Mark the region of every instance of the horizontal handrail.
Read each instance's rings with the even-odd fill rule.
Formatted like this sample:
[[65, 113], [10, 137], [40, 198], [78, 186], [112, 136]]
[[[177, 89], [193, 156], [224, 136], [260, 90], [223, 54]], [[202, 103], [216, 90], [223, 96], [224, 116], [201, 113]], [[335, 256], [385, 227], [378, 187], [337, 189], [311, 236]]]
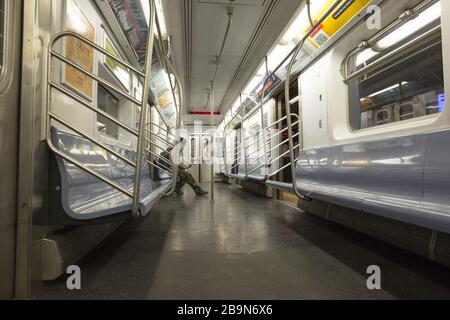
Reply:
[[[290, 150], [284, 153], [276, 158], [266, 163], [261, 164], [261, 165], [250, 172], [248, 173], [250, 174], [258, 170], [267, 165], [268, 166], [272, 165], [277, 161], [286, 156], [290, 153]], [[294, 147], [294, 150], [299, 148], [300, 146], [301, 145], [296, 145], [298, 146]]]
[[133, 193], [126, 189], [121, 186], [112, 180], [104, 176], [89, 168], [88, 167], [77, 160], [69, 156], [57, 149], [54, 145], [50, 143], [48, 146], [51, 151], [59, 157], [71, 163], [80, 169], [86, 172], [102, 181], [126, 195], [130, 198], [133, 198]]
[[142, 101], [138, 100], [127, 93], [99, 77], [83, 67], [71, 61], [60, 54], [53, 50], [50, 51], [51, 56], [56, 58], [80, 72], [104, 86], [120, 95], [126, 99], [139, 106], [143, 105]]
[[155, 126], [160, 129], [166, 132], [167, 134], [176, 138], [176, 135], [172, 133], [167, 129], [166, 129], [159, 125], [154, 122], [150, 122], [145, 126], [151, 125]]
[[435, 0], [426, 0], [421, 2], [417, 5], [411, 9], [405, 11], [394, 21], [377, 33], [368, 39], [361, 42], [356, 48], [349, 52], [349, 53], [344, 60], [343, 68], [345, 77], [347, 79], [349, 75], [348, 72], [348, 64], [351, 57], [365, 49], [370, 47], [380, 39], [391, 32], [401, 24], [406, 21], [412, 17], [416, 16], [420, 11]]
[[159, 136], [150, 130], [149, 129], [145, 129], [146, 132], [155, 135], [153, 136], [162, 142], [166, 143], [167, 145], [171, 147], [175, 147], [175, 144], [166, 139], [164, 139]]
[[[283, 145], [287, 144], [288, 142], [288, 140], [284, 140], [286, 141], [283, 141], [276, 146], [272, 148], [269, 152], [271, 152], [275, 151], [275, 150]], [[295, 140], [295, 138], [300, 136], [300, 133], [298, 133], [294, 135], [293, 137]]]
[[[258, 157], [253, 159], [252, 161], [247, 163], [247, 166], [254, 165], [257, 161], [258, 163], [258, 160], [264, 157], [265, 157], [267, 156], [263, 154], [259, 156]], [[269, 154], [266, 155], [269, 156]]]
[[173, 139], [164, 134], [165, 133], [160, 132], [158, 133], [153, 133], [153, 135], [160, 137], [167, 140], [167, 142], [173, 145], [176, 145], [177, 142]]
[[112, 54], [100, 46], [90, 40], [79, 34], [71, 31], [63, 31], [54, 36], [52, 40], [51, 41], [52, 44], [56, 43], [57, 41], [65, 37], [74, 37], [83, 42], [87, 44], [96, 50], [99, 51], [105, 55], [109, 58], [131, 70], [144, 79], [146, 75], [139, 70], [135, 68], [135, 67]]
[[[157, 157], [165, 159], [164, 157], [161, 157], [157, 154], [150, 150], [151, 149], [146, 148], [145, 151], [150, 154], [156, 157]], [[165, 170], [169, 170], [169, 171], [172, 169], [160, 163], [158, 165], [165, 169]]]
[[163, 172], [167, 174], [171, 177], [173, 177], [173, 173], [171, 173], [164, 169], [160, 167], [154, 163], [148, 160], [146, 160], [148, 164], [158, 169], [163, 171]]
[[98, 141], [87, 134], [80, 130], [61, 118], [51, 112], [49, 112], [49, 117], [58, 122], [72, 131], [85, 138], [94, 144], [102, 148], [115, 156], [128, 164], [134, 168], [136, 168], [136, 163], [135, 163], [114, 150], [103, 143], [99, 141]]
[[146, 138], [146, 142], [150, 143], [153, 146], [157, 148], [162, 151], [167, 151], [167, 148], [164, 148], [160, 146], [156, 143], [155, 142], [150, 140]]
[[[172, 165], [173, 165], [173, 161], [170, 159], [164, 157], [160, 154], [157, 154], [152, 151], [152, 155], [156, 156], [157, 157], [161, 158], [168, 163]], [[164, 150], [162, 151], [167, 151], [165, 150], [161, 147], [160, 147], [155, 143], [154, 142], [149, 140], [150, 139], [146, 139], [146, 143], [147, 142], [154, 146], [159, 147], [159, 149]]]
[[[354, 79], [358, 78], [361, 76], [377, 69], [379, 65], [392, 58], [398, 54], [406, 49], [411, 47], [415, 44], [427, 38], [432, 34], [437, 32], [441, 30], [441, 24], [429, 30], [423, 34], [405, 44], [386, 54], [379, 59], [371, 63], [355, 72], [351, 74], [346, 74], [346, 79], [345, 77], [344, 82], [348, 83]], [[348, 68], [346, 68], [346, 72], [348, 72]]]
[[272, 173], [268, 175], [268, 178], [270, 178], [278, 174], [291, 166], [291, 162], [288, 163], [288, 164], [279, 169]]
[[[284, 117], [271, 124], [266, 127], [261, 129], [254, 134], [258, 134], [262, 132], [263, 131], [270, 130], [268, 129], [274, 126], [287, 119], [287, 116], [284, 116]], [[252, 137], [247, 137], [246, 140], [250, 139]]]
[[74, 93], [60, 85], [55, 83], [56, 82], [50, 81], [49, 85], [62, 93], [63, 93], [89, 109], [103, 116], [118, 126], [127, 131], [133, 135], [137, 137], [139, 134], [137, 130], [133, 129], [127, 125], [118, 120], [117, 119], [106, 112], [102, 110], [97, 107], [90, 104]]

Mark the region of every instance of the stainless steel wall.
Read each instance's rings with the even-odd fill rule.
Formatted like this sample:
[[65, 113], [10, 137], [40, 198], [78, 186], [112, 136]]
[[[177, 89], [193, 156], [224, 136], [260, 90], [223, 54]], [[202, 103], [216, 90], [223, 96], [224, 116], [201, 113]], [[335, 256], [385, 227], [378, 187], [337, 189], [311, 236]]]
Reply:
[[18, 142], [20, 71], [21, 19], [22, 1], [14, 0], [7, 0], [6, 15], [6, 19], [8, 36], [5, 38], [6, 44], [6, 56], [4, 73], [0, 79], [0, 192], [0, 299], [11, 299], [14, 295], [15, 255], [16, 240], [17, 182]]

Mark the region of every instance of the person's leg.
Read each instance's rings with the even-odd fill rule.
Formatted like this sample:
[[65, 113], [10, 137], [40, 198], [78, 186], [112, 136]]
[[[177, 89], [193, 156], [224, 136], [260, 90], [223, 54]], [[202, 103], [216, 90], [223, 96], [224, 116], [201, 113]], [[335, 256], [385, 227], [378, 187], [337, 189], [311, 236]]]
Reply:
[[180, 170], [178, 173], [177, 184], [176, 182], [175, 192], [180, 195], [184, 194], [183, 193], [183, 189], [186, 183], [186, 178], [184, 173], [185, 172]]
[[188, 185], [192, 186], [191, 187], [197, 195], [206, 195], [209, 193], [202, 189], [198, 183], [190, 173], [186, 171], [184, 171], [184, 179]]

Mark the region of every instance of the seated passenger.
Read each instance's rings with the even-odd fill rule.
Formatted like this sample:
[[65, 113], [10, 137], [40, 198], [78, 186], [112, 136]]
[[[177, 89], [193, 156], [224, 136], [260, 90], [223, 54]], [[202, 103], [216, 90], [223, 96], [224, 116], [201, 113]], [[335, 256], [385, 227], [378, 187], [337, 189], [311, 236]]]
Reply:
[[[203, 190], [188, 170], [193, 166], [183, 163], [178, 166], [178, 174], [176, 186], [175, 193], [179, 195], [183, 195], [184, 193], [182, 190], [187, 183], [190, 186], [196, 194], [198, 196], [204, 196], [209, 194], [208, 192]], [[161, 154], [157, 162], [163, 167], [167, 168], [171, 168], [171, 164], [167, 160], [173, 162], [172, 159], [171, 154], [174, 148], [175, 147], [170, 147]], [[180, 158], [183, 159], [182, 153], [186, 142], [182, 137], [180, 143]]]

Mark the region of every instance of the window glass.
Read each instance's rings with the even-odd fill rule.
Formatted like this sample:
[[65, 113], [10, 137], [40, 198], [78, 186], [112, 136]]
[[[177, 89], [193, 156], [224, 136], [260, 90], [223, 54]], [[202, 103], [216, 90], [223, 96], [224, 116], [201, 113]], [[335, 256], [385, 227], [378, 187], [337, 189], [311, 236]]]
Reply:
[[[436, 4], [423, 11], [434, 13], [428, 15], [431, 19], [429, 24], [422, 23], [425, 27], [418, 32], [416, 28], [407, 38], [404, 33], [394, 36], [396, 31], [388, 35], [387, 40], [383, 38], [372, 48], [366, 49], [350, 59], [348, 67], [351, 73], [362, 69], [370, 63], [375, 64], [375, 68], [360, 77], [349, 82], [350, 98], [350, 122], [353, 129], [357, 130], [415, 118], [441, 112], [443, 111], [445, 96], [444, 92], [443, 61], [441, 35], [439, 30], [422, 39], [417, 38], [429, 31], [432, 26], [437, 26], [441, 23], [435, 19]], [[379, 60], [399, 46], [408, 43], [412, 43], [392, 58]], [[423, 20], [424, 12], [417, 17]], [[398, 38], [396, 43], [392, 38]]]
[[194, 163], [196, 159], [196, 140], [195, 138], [191, 138], [191, 159], [192, 163]]
[[[112, 95], [103, 87], [99, 85], [98, 88], [98, 108], [106, 112], [113, 117], [117, 119], [119, 118], [119, 101]], [[97, 118], [98, 124], [97, 122], [99, 132], [107, 136], [115, 139], [119, 139], [119, 127], [110, 120], [105, 117], [99, 114]]]
[[5, 49], [4, 47], [5, 41], [5, 0], [0, 0], [0, 75], [2, 71], [4, 63], [4, 55]]
[[210, 161], [211, 156], [210, 151], [210, 139], [208, 138], [203, 138], [203, 162], [207, 162]]

